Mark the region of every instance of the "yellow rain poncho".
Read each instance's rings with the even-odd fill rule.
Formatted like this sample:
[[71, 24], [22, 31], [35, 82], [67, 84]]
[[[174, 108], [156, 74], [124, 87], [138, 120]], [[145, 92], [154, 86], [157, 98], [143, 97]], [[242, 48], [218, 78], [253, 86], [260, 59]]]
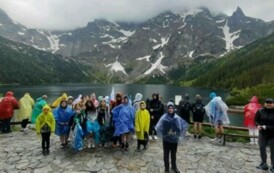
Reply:
[[[40, 133], [42, 127], [46, 124], [50, 127], [51, 132], [52, 134], [55, 130], [55, 121], [52, 111], [51, 113], [51, 108], [47, 105], [46, 104], [43, 108], [43, 110], [41, 114], [37, 117], [36, 122], [36, 132], [39, 133]], [[48, 109], [49, 110], [47, 114], [45, 114], [45, 109]]]
[[[136, 113], [135, 116], [135, 128], [137, 139], [142, 140], [144, 140], [144, 133], [147, 132], [147, 133], [149, 132], [150, 120], [150, 115], [147, 109], [142, 110], [139, 108]], [[140, 104], [144, 104], [146, 103], [142, 101]]]
[[63, 95], [56, 99], [51, 105], [52, 108], [55, 108], [59, 106], [61, 101], [63, 100], [67, 100], [68, 97], [66, 93], [63, 93]]
[[25, 119], [29, 119], [31, 115], [34, 104], [34, 100], [33, 99], [30, 95], [29, 93], [25, 93], [25, 94], [19, 101], [19, 109], [16, 120], [21, 121]]

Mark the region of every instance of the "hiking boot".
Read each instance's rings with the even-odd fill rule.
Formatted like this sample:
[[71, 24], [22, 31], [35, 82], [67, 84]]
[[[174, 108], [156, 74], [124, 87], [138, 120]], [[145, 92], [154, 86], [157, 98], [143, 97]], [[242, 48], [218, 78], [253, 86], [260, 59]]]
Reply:
[[198, 138], [197, 137], [196, 133], [194, 136], [194, 139]]
[[47, 156], [48, 154], [49, 156], [50, 151], [48, 148], [46, 151]]
[[43, 155], [46, 155], [46, 151], [45, 148], [42, 152]]
[[260, 165], [256, 166], [257, 169], [266, 170], [268, 170], [269, 167], [268, 167], [267, 163], [263, 163], [263, 161]]
[[165, 170], [165, 173], [170, 173], [170, 171], [169, 170]]
[[177, 168], [172, 168], [173, 172], [176, 173], [181, 173], [181, 171]]
[[198, 139], [201, 139], [203, 137], [200, 135], [198, 135]]

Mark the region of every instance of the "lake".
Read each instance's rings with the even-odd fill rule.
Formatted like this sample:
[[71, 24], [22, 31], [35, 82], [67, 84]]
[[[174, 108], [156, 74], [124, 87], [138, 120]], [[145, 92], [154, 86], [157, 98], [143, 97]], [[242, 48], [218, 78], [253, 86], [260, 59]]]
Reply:
[[[121, 92], [131, 96], [132, 100], [134, 100], [135, 94], [139, 93], [143, 94], [143, 99], [151, 98], [153, 93], [158, 93], [162, 96], [162, 100], [165, 104], [171, 99], [175, 100], [175, 95], [182, 95], [186, 94], [186, 93], [190, 95], [190, 101], [194, 103], [196, 94], [200, 94], [203, 99], [203, 103], [206, 104], [209, 102], [209, 93], [213, 91], [223, 98], [227, 97], [227, 92], [220, 90], [213, 90], [200, 88], [188, 87], [183, 87], [171, 85], [161, 85], [139, 84], [57, 84], [55, 85], [50, 85], [28, 86], [22, 86], [18, 85], [8, 86], [0, 86], [0, 93], [4, 94], [8, 91], [13, 91], [15, 97], [19, 100], [23, 96], [25, 92], [29, 92], [35, 100], [45, 94], [48, 96], [47, 103], [51, 103], [57, 98], [64, 93], [67, 93], [68, 97], [70, 95], [77, 99], [79, 94], [85, 95], [89, 95], [94, 92], [98, 98], [98, 96], [103, 96], [110, 95], [112, 89], [114, 86], [115, 92]], [[230, 117], [231, 125], [242, 126], [243, 116], [241, 115], [230, 114], [229, 117]]]

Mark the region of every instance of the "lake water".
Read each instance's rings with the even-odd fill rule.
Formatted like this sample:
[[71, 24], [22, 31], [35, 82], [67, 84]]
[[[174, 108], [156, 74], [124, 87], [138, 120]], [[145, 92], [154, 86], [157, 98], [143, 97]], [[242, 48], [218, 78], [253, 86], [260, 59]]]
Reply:
[[[112, 89], [114, 86], [115, 92], [121, 92], [124, 94], [130, 95], [133, 101], [136, 93], [140, 93], [143, 94], [143, 99], [151, 98], [153, 93], [159, 93], [162, 97], [163, 102], [166, 103], [171, 99], [175, 100], [175, 95], [182, 95], [186, 94], [186, 93], [190, 95], [190, 101], [194, 102], [196, 94], [200, 94], [203, 99], [203, 103], [205, 104], [209, 102], [208, 94], [213, 91], [213, 90], [200, 88], [188, 87], [182, 87], [171, 85], [159, 85], [137, 84], [59, 84], [55, 85], [51, 85], [29, 86], [0, 86], [0, 93], [4, 94], [8, 91], [13, 91], [15, 96], [19, 100], [23, 96], [25, 92], [29, 92], [35, 100], [45, 94], [48, 96], [47, 103], [51, 103], [63, 93], [67, 93], [75, 98], [77, 98], [79, 94], [85, 95], [89, 95], [94, 92], [97, 96], [103, 96], [110, 95]], [[231, 125], [242, 126], [243, 119], [243, 115], [234, 115], [230, 114]], [[227, 92], [220, 90], [214, 90], [216, 93], [223, 98], [227, 97]]]

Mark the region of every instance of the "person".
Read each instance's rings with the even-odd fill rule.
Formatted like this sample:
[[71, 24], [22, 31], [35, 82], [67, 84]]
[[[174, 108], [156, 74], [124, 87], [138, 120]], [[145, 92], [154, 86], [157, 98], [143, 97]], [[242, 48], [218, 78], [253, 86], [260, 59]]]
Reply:
[[14, 109], [18, 109], [19, 107], [18, 101], [16, 99], [13, 95], [13, 92], [9, 91], [8, 91], [5, 96], [0, 103], [0, 118], [2, 129], [2, 133], [7, 133], [11, 132], [10, 127], [11, 118], [13, 117], [14, 113]]
[[109, 133], [109, 119], [110, 117], [108, 107], [106, 103], [106, 102], [105, 98], [103, 98], [99, 101], [98, 114], [97, 119], [100, 126], [100, 132], [101, 144], [99, 144], [105, 147], [108, 147], [108, 143], [110, 140], [112, 135], [113, 134]]
[[260, 109], [256, 112], [255, 119], [255, 123], [259, 131], [259, 147], [260, 151], [261, 163], [256, 168], [264, 170], [268, 170], [267, 160], [266, 147], [269, 143], [270, 149], [270, 153], [271, 167], [270, 172], [274, 173], [274, 132], [273, 134], [274, 128], [274, 102], [272, 98], [267, 98], [264, 103], [264, 107]]
[[135, 111], [137, 111], [140, 107], [140, 103], [142, 100], [143, 95], [140, 93], [136, 93], [135, 98], [133, 102], [133, 106]]
[[88, 100], [85, 104], [85, 111], [84, 111], [86, 119], [86, 129], [87, 147], [90, 148], [95, 148], [96, 145], [94, 145], [99, 143], [100, 136], [99, 135], [100, 126], [97, 119], [98, 112], [95, 106], [93, 101], [92, 100]]
[[21, 121], [21, 128], [23, 128], [19, 131], [26, 132], [27, 128], [26, 128], [29, 121], [29, 119], [31, 115], [33, 106], [34, 106], [34, 101], [32, 97], [31, 97], [29, 93], [25, 93], [23, 97], [19, 100], [19, 108], [20, 106], [17, 119], [19, 121]]
[[141, 143], [143, 146], [145, 151], [148, 141], [148, 136], [150, 121], [150, 115], [147, 109], [146, 110], [146, 105], [144, 101], [142, 101], [138, 104], [140, 104], [139, 108], [136, 113], [135, 116], [135, 131], [137, 138], [137, 151], [141, 151], [140, 149]]
[[54, 110], [54, 114], [53, 112], [56, 122], [56, 129], [55, 134], [60, 137], [61, 147], [62, 148], [68, 147], [68, 141], [70, 130], [70, 126], [71, 118], [73, 115], [73, 110], [67, 106], [67, 101], [65, 100], [61, 100], [60, 105]]
[[32, 112], [31, 118], [31, 122], [32, 124], [36, 124], [35, 121], [36, 123], [36, 119], [42, 112], [43, 107], [47, 104], [46, 99], [47, 99], [47, 95], [43, 95], [43, 96], [37, 99]]
[[151, 140], [153, 139], [157, 140], [157, 130], [156, 132], [155, 127], [162, 115], [163, 115], [164, 111], [164, 107], [162, 103], [159, 99], [159, 94], [155, 93], [153, 93], [152, 96], [152, 100], [150, 100], [150, 102], [148, 106], [151, 120], [150, 121], [149, 139]]
[[[259, 132], [255, 124], [255, 122], [254, 120], [256, 112], [262, 107], [260, 103], [259, 105], [258, 98], [255, 96], [253, 96], [248, 104], [244, 106], [244, 126], [248, 128], [249, 134], [251, 136], [258, 136], [259, 134]], [[256, 138], [250, 138], [250, 144], [258, 144], [258, 139]]]
[[121, 136], [121, 146], [120, 146], [122, 151], [128, 151], [129, 145], [129, 141], [131, 136], [130, 133], [134, 131], [134, 118], [135, 112], [133, 107], [130, 103], [129, 99], [127, 95], [125, 95], [123, 99], [123, 104], [121, 104], [113, 109], [112, 112], [114, 125], [115, 127], [114, 136]]
[[[183, 119], [189, 124], [190, 122], [190, 114], [192, 107], [192, 106], [190, 102], [190, 98], [189, 94], [185, 94], [184, 97], [179, 103], [177, 111], [179, 116]], [[186, 135], [187, 136], [191, 136], [191, 135], [187, 130]]]
[[179, 103], [178, 110], [178, 115], [188, 123], [190, 123], [190, 113], [192, 106], [191, 106], [189, 94], [185, 94], [184, 96], [184, 100], [183, 98]]
[[212, 123], [215, 129], [215, 137], [212, 141], [221, 143], [222, 141], [222, 136], [224, 131], [223, 126], [223, 125], [231, 123], [230, 122], [227, 113], [228, 109], [227, 105], [223, 102], [221, 97], [216, 95], [216, 93], [215, 92], [211, 92], [209, 96], [211, 100], [205, 107], [206, 113], [209, 118], [209, 122]]
[[192, 109], [191, 109], [193, 116], [193, 120], [194, 124], [193, 126], [194, 136], [195, 140], [198, 136], [198, 139], [201, 139], [202, 137], [201, 132], [202, 134], [202, 124], [204, 117], [205, 111], [204, 106], [206, 106], [202, 103], [202, 99], [200, 95], [198, 93], [196, 96], [196, 99], [195, 103], [192, 104]]
[[59, 97], [50, 105], [52, 108], [56, 108], [60, 105], [61, 101], [66, 101], [67, 99], [68, 98], [66, 93], [64, 93]]
[[83, 149], [83, 145], [84, 129], [86, 128], [86, 124], [84, 114], [81, 107], [79, 103], [74, 105], [74, 114], [71, 118], [72, 139], [72, 147], [77, 151], [81, 151]]
[[164, 114], [159, 121], [156, 126], [157, 133], [163, 140], [164, 159], [165, 173], [169, 173], [169, 166], [170, 168], [169, 160], [169, 156], [171, 152], [171, 160], [172, 170], [176, 173], [180, 173], [180, 171], [177, 166], [176, 163], [176, 156], [179, 139], [182, 140], [186, 133], [188, 127], [188, 123], [175, 113], [175, 108], [174, 103], [170, 102], [168, 102], [167, 107], [167, 113]]
[[90, 98], [93, 103], [96, 109], [99, 105], [99, 103], [97, 99], [96, 98], [96, 94], [94, 93], [93, 92], [90, 96]]
[[69, 106], [72, 110], [73, 108], [73, 97], [72, 96], [68, 96], [67, 98], [68, 108]]
[[[113, 117], [112, 111], [113, 109], [121, 104], [122, 104], [122, 93], [118, 92], [117, 94], [116, 92], [115, 99], [116, 100], [112, 100], [112, 102], [110, 104], [110, 113], [111, 115], [109, 124], [110, 126], [110, 128], [113, 134], [114, 134], [115, 130], [115, 127]], [[115, 136], [113, 135], [112, 139], [113, 145], [112, 143], [112, 147], [114, 147], [114, 148], [118, 146], [122, 143], [121, 138], [121, 136]], [[117, 144], [118, 142], [119, 140], [119, 144]]]
[[47, 105], [45, 105], [42, 109], [42, 113], [37, 117], [36, 122], [36, 132], [37, 134], [42, 136], [42, 154], [44, 155], [49, 154], [50, 150], [49, 151], [50, 145], [50, 136], [55, 130], [55, 120], [53, 115], [51, 111], [51, 108]]

